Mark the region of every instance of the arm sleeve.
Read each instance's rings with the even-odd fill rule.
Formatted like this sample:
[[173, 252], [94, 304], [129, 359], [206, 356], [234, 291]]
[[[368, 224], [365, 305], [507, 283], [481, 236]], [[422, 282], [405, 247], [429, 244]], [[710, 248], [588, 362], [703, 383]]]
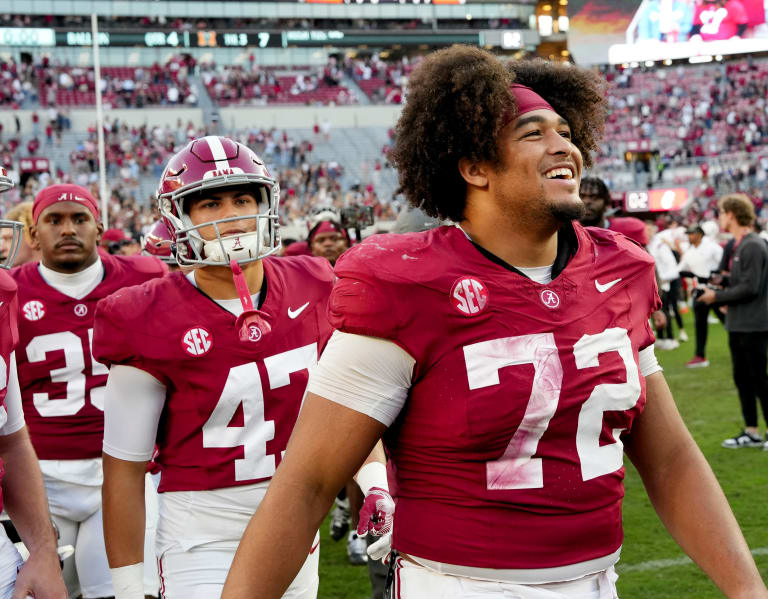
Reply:
[[741, 276], [739, 282], [723, 290], [715, 291], [715, 302], [723, 304], [734, 304], [749, 301], [757, 296], [760, 290], [762, 266], [761, 262], [765, 259], [762, 250], [762, 239], [758, 243], [748, 243], [739, 252], [739, 258], [741, 262]]
[[647, 377], [656, 372], [663, 371], [663, 369], [660, 365], [655, 355], [654, 344], [639, 351], [638, 357], [639, 367], [641, 373], [643, 377]]
[[7, 420], [0, 430], [0, 435], [8, 435], [16, 432], [25, 426], [25, 422], [16, 365], [15, 352], [12, 352], [10, 357], [9, 366], [9, 377], [5, 402], [5, 407], [7, 414]]
[[111, 368], [107, 382], [104, 412], [104, 432], [103, 451], [110, 456], [127, 461], [148, 461], [152, 456], [155, 444], [157, 430], [166, 395], [166, 387], [145, 371], [129, 366], [116, 365]]
[[310, 374], [307, 390], [334, 402], [367, 415], [387, 426], [392, 424], [402, 409], [410, 387], [415, 360], [397, 344], [383, 339], [334, 331], [318, 364]]

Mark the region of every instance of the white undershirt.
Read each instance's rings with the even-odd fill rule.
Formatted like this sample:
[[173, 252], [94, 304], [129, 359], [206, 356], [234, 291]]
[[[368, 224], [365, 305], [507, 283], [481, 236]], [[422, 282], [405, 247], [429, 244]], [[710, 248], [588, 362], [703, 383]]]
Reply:
[[[526, 267], [512, 266], [517, 270], [528, 278], [539, 284], [549, 284], [552, 280], [552, 270], [553, 264], [539, 267]], [[464, 234], [467, 239], [474, 243], [474, 242], [467, 232], [457, 223], [453, 226], [455, 226]]]
[[[363, 413], [387, 426], [392, 424], [402, 409], [411, 386], [414, 358], [394, 342], [377, 338], [334, 331], [318, 363], [310, 373], [307, 390], [356, 411]], [[639, 352], [640, 371], [645, 377], [662, 370], [656, 359], [652, 345]]]
[[[239, 298], [234, 299], [214, 299], [213, 301], [227, 311], [238, 317], [242, 314], [244, 310], [241, 302]], [[185, 276], [195, 288], [199, 288], [196, 282], [194, 271], [192, 271]], [[260, 298], [260, 291], [251, 295], [252, 302], [254, 306], [258, 306]]]
[[[105, 425], [103, 451], [116, 458], [128, 461], [145, 461], [151, 458], [154, 448], [159, 421], [167, 393], [166, 387], [157, 379], [145, 371], [128, 365], [115, 365], [110, 368], [105, 397]], [[214, 300], [219, 306], [236, 316], [242, 315], [243, 309], [240, 299]], [[197, 287], [193, 271], [186, 275], [191, 284]], [[260, 293], [251, 295], [254, 306], [258, 305]]]
[[53, 270], [45, 266], [40, 262], [38, 269], [43, 279], [52, 287], [63, 294], [76, 299], [81, 299], [93, 291], [103, 279], [104, 273], [104, 267], [101, 260], [98, 256], [96, 261], [85, 269], [75, 273], [61, 273]]

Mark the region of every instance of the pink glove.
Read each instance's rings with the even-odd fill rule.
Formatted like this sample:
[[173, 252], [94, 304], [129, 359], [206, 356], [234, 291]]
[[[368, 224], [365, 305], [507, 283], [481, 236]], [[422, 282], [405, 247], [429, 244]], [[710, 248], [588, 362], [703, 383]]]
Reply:
[[357, 529], [358, 536], [365, 537], [368, 533], [372, 536], [381, 538], [366, 549], [370, 558], [375, 560], [384, 558], [389, 555], [391, 548], [391, 537], [395, 507], [394, 502], [388, 491], [377, 487], [372, 487], [365, 496], [364, 502], [359, 514], [359, 521]]

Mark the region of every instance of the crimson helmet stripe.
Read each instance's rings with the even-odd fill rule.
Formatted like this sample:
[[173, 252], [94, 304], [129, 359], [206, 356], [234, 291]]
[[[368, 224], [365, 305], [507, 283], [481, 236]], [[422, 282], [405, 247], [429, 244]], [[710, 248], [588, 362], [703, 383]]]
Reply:
[[213, 158], [215, 161], [215, 165], [217, 170], [227, 169], [230, 168], [229, 162], [227, 159], [227, 154], [218, 136], [207, 136], [203, 138], [207, 143]]

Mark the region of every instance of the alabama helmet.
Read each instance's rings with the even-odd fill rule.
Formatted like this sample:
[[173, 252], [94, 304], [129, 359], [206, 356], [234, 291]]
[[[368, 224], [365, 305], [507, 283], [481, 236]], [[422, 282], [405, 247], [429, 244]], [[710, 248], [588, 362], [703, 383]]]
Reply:
[[150, 232], [143, 236], [141, 240], [142, 251], [142, 255], [153, 256], [165, 263], [172, 266], [177, 266], [177, 262], [171, 249], [173, 242], [171, 235], [165, 223], [161, 220], [155, 223]]
[[[0, 229], [10, 229], [11, 233], [11, 238], [9, 248], [2, 248], [8, 251], [3, 251], [4, 256], [0, 256], [0, 268], [9, 269], [13, 267], [15, 259], [21, 244], [24, 230], [24, 224], [20, 222], [6, 219], [0, 219]], [[7, 191], [15, 185], [4, 167], [0, 166], [0, 193]]]
[[[278, 181], [271, 176], [262, 160], [246, 146], [225, 137], [206, 136], [192, 141], [170, 159], [162, 175], [157, 193], [159, 212], [170, 233], [177, 263], [182, 266], [229, 265], [232, 259], [241, 264], [254, 261], [278, 252], [280, 248], [278, 211], [280, 194]], [[255, 198], [267, 205], [267, 210], [254, 215], [233, 217], [196, 224], [190, 220], [185, 201], [192, 194], [243, 186], [253, 187]], [[219, 226], [224, 222], [255, 219], [257, 224], [254, 232], [227, 236], [222, 235]], [[200, 228], [213, 226], [216, 236], [214, 240], [205, 240], [200, 233]]]

